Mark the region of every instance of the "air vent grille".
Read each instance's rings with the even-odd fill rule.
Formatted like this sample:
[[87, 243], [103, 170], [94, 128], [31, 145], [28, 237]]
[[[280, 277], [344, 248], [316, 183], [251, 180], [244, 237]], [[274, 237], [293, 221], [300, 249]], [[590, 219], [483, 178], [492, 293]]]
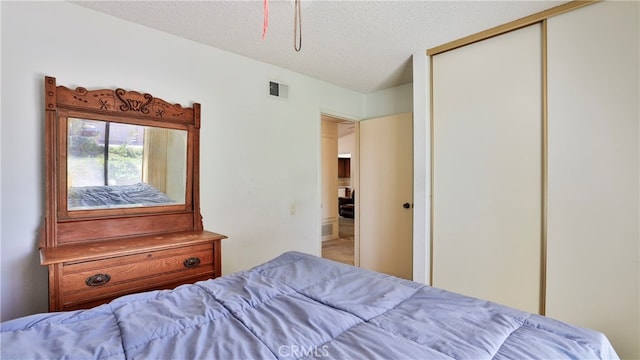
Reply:
[[284, 98], [288, 98], [288, 85], [272, 81], [269, 81], [269, 95], [273, 96], [274, 97]]
[[322, 227], [322, 236], [329, 236], [333, 234], [333, 223], [329, 223], [327, 224], [323, 224]]

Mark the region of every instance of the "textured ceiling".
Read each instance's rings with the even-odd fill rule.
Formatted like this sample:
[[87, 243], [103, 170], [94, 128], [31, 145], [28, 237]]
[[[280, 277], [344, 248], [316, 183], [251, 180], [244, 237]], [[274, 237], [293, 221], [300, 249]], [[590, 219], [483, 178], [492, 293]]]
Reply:
[[230, 1], [73, 1], [73, 3], [169, 33], [303, 74], [346, 88], [366, 93], [412, 82], [412, 54], [558, 5], [567, 1], [345, 1], [305, 0], [301, 1], [302, 23], [302, 51], [294, 51], [294, 0], [269, 0], [269, 25], [265, 41], [262, 40], [263, 13], [263, 0]]

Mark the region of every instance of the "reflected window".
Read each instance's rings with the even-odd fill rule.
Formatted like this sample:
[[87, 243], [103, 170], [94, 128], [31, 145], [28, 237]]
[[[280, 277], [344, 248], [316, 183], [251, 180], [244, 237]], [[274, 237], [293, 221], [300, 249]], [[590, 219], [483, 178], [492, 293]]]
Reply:
[[132, 185], [143, 181], [143, 157], [145, 130], [143, 126], [127, 124], [71, 118], [68, 125], [68, 185], [74, 186]]

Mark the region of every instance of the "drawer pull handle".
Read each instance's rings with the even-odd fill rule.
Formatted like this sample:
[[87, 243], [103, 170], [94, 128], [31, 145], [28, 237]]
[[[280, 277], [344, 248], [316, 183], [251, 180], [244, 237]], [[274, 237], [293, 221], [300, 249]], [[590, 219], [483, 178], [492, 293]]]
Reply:
[[200, 263], [201, 262], [199, 258], [195, 257], [193, 257], [186, 259], [183, 263], [183, 265], [187, 268], [192, 268], [198, 266]]
[[97, 274], [87, 278], [85, 281], [86, 285], [91, 287], [104, 285], [105, 284], [109, 282], [111, 278], [109, 274]]

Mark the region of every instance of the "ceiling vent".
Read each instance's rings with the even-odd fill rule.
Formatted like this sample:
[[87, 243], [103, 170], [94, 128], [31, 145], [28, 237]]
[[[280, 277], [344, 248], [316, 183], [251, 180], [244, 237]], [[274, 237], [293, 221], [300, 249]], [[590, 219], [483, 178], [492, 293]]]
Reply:
[[288, 98], [288, 85], [283, 84], [271, 81], [269, 83], [269, 95], [276, 97], [284, 98]]

